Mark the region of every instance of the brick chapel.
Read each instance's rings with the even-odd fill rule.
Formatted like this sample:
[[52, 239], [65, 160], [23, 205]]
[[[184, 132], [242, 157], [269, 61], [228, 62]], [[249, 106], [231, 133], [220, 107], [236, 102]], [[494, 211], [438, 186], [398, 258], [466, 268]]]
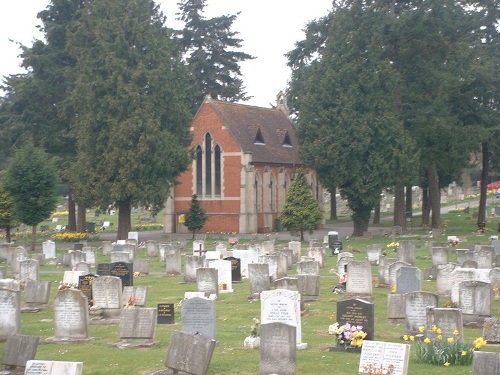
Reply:
[[[182, 223], [183, 214], [189, 210], [192, 195], [196, 194], [208, 217], [207, 221], [201, 231], [207, 233], [264, 233], [280, 229], [278, 218], [285, 201], [285, 196], [297, 168], [304, 167], [299, 158], [298, 145], [293, 124], [289, 118], [285, 95], [280, 92], [277, 97], [277, 106], [273, 108], [264, 108], [215, 100], [207, 97], [197, 111], [190, 128], [192, 139], [191, 147], [195, 157], [188, 170], [179, 177], [167, 200], [164, 212], [164, 233], [189, 233], [188, 229]], [[314, 170], [305, 168], [306, 177], [311, 186], [311, 193], [323, 209], [322, 199], [323, 191]]]

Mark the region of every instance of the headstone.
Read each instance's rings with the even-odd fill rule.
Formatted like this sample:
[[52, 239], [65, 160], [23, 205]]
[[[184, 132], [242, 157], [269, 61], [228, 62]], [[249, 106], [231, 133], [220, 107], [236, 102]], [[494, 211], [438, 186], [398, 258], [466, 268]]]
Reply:
[[478, 268], [483, 269], [491, 269], [493, 264], [494, 256], [494, 248], [490, 246], [486, 246], [482, 245], [480, 249], [474, 252], [475, 254], [474, 260], [476, 260], [478, 265], [477, 269]]
[[157, 324], [175, 324], [175, 317], [174, 304], [168, 303], [160, 303], [162, 304], [157, 304]]
[[411, 264], [400, 261], [396, 261], [389, 266], [389, 286], [392, 290], [396, 285], [396, 280], [397, 272], [401, 267], [406, 266], [411, 266], [409, 265]]
[[204, 266], [205, 261], [205, 257], [203, 256], [186, 255], [185, 258], [184, 264], [185, 268], [184, 275], [184, 282], [190, 283], [192, 282], [196, 282], [196, 270], [199, 268]]
[[484, 375], [489, 374], [496, 375], [500, 374], [500, 353], [488, 352], [474, 351], [473, 355], [472, 366], [472, 375]]
[[476, 260], [468, 259], [462, 263], [460, 267], [463, 268], [478, 268], [478, 262]]
[[78, 262], [75, 267], [76, 269], [76, 271], [80, 271], [85, 273], [86, 274], [91, 273], [90, 266], [87, 262]]
[[320, 281], [321, 279], [319, 275], [305, 274], [297, 274], [296, 277], [298, 281], [298, 290], [302, 296], [319, 296], [320, 292]]
[[0, 243], [0, 263], [5, 262], [7, 263], [9, 259], [9, 246], [11, 246], [7, 243]]
[[456, 329], [459, 333], [458, 337], [463, 340], [463, 322], [462, 313], [460, 309], [456, 308], [439, 308], [428, 307], [426, 310], [426, 332], [432, 333], [432, 326], [434, 325], [440, 329], [443, 337], [455, 337], [454, 332]]
[[146, 240], [146, 253], [147, 257], [158, 257], [159, 254], [156, 242], [152, 240], [148, 240], [147, 242]]
[[175, 372], [181, 371], [193, 375], [204, 375], [208, 374], [209, 366], [217, 341], [200, 336], [178, 331], [174, 331], [171, 338], [165, 362], [165, 366]]
[[410, 240], [406, 241], [399, 241], [399, 244], [397, 252], [399, 261], [407, 263], [412, 266], [416, 265], [415, 264], [415, 241]]
[[351, 295], [364, 296], [366, 295], [371, 296], [373, 293], [372, 285], [371, 266], [370, 262], [366, 261], [356, 261], [352, 260], [347, 266], [347, 276], [346, 291], [347, 295]]
[[379, 265], [378, 280], [379, 286], [388, 286], [390, 281], [389, 278], [389, 266], [393, 263], [397, 261], [397, 259], [395, 258], [388, 258], [382, 255], [379, 259]]
[[43, 255], [44, 253], [46, 259], [55, 259], [56, 257], [56, 247], [55, 242], [51, 241], [52, 240], [48, 240], [42, 243], [42, 247]]
[[15, 275], [19, 274], [20, 270], [20, 264], [19, 266], [20, 261], [27, 259], [28, 259], [28, 255], [26, 250], [22, 247], [16, 247], [18, 248], [14, 249], [10, 256], [10, 260], [9, 262], [12, 274]]
[[193, 241], [193, 255], [195, 255], [200, 256], [204, 254], [205, 250], [205, 245], [204, 241], [200, 240], [197, 240]]
[[15, 333], [19, 334], [21, 329], [20, 312], [20, 292], [16, 291], [0, 289], [0, 341], [5, 341], [8, 335]]
[[379, 259], [382, 253], [382, 249], [381, 245], [377, 244], [372, 244], [374, 245], [367, 245], [366, 252], [366, 257], [370, 264], [374, 265], [378, 265], [379, 263]]
[[83, 362], [76, 362], [54, 361], [29, 360], [26, 364], [24, 375], [82, 375], [83, 371]]
[[241, 282], [242, 278], [241, 269], [241, 262], [239, 258], [233, 257], [227, 257], [223, 259], [231, 262], [231, 276], [232, 282]]
[[258, 262], [264, 264], [268, 264], [269, 266], [269, 274], [272, 282], [278, 278], [278, 256], [276, 255], [265, 255], [263, 256], [259, 256], [259, 258]]
[[153, 339], [154, 339], [156, 324], [156, 308], [127, 308], [122, 311], [120, 319], [120, 339], [129, 342], [130, 340], [139, 341], [142, 343], [154, 344]]
[[469, 259], [473, 259], [474, 257], [474, 253], [468, 249], [456, 249], [455, 252], [456, 258], [456, 262], [457, 264], [461, 264], [465, 261]]
[[104, 309], [108, 309], [121, 310], [123, 305], [122, 298], [122, 283], [120, 278], [113, 276], [99, 276], [92, 281], [92, 285], [93, 307], [100, 307]]
[[300, 305], [300, 294], [299, 292], [282, 289], [275, 289], [277, 290], [263, 291], [261, 294], [261, 325], [278, 322], [297, 327], [296, 328], [296, 342], [298, 350], [307, 348], [307, 344], [302, 342], [301, 318]]
[[33, 259], [26, 259], [19, 262], [19, 270], [20, 270], [18, 279], [23, 285], [25, 284], [27, 280], [38, 280], [39, 276], [39, 262]]
[[122, 262], [126, 263], [129, 262], [130, 257], [128, 252], [122, 251], [114, 251], [110, 253], [110, 259], [112, 263]]
[[85, 274], [87, 274], [83, 271], [64, 271], [63, 278], [63, 284], [65, 284], [69, 287], [73, 287], [77, 289], [79, 281], [79, 277]]
[[320, 273], [320, 266], [319, 262], [315, 261], [301, 261], [297, 263], [297, 274], [302, 274], [319, 275]]
[[122, 286], [133, 286], [133, 263], [119, 262], [110, 264], [109, 272], [111, 276], [115, 276], [120, 278], [122, 282]]
[[233, 257], [240, 260], [240, 269], [241, 277], [244, 278], [248, 278], [248, 264], [252, 262], [251, 259], [251, 255], [252, 255], [250, 250], [238, 249], [233, 249]]
[[301, 254], [301, 242], [299, 241], [291, 241], [289, 242], [288, 243], [288, 248], [292, 250], [293, 253], [296, 260], [297, 260], [300, 258]]
[[281, 249], [280, 252], [284, 257], [286, 259], [287, 269], [287, 270], [291, 270], [294, 263], [296, 263], [296, 261], [294, 261], [294, 258], [293, 251], [289, 249]]
[[249, 264], [248, 266], [249, 278], [250, 298], [256, 299], [260, 299], [260, 293], [264, 291], [270, 290], [270, 284], [271, 286], [269, 271], [269, 264], [264, 264], [256, 263], [254, 264]]
[[139, 241], [139, 232], [135, 231], [130, 231], [132, 232], [128, 232], [128, 239], [134, 240], [136, 241], [136, 245]]
[[25, 287], [25, 292], [24, 294], [26, 307], [33, 308], [42, 308], [47, 307], [49, 302], [50, 290], [51, 282], [47, 281], [31, 280], [27, 280]]
[[275, 288], [278, 289], [285, 289], [295, 291], [299, 291], [298, 286], [298, 278], [296, 277], [285, 277], [283, 278], [277, 279], [274, 283]]
[[431, 254], [432, 264], [433, 266], [444, 265], [448, 263], [448, 248], [444, 247], [432, 247], [431, 250]]
[[83, 249], [82, 250], [85, 255], [85, 260], [90, 266], [91, 267], [95, 267], [96, 265], [96, 248], [94, 247], [90, 247], [86, 246], [88, 247], [83, 247]]
[[150, 259], [136, 258], [133, 262], [133, 267], [134, 273], [141, 275], [148, 275], [150, 271]]
[[19, 281], [14, 279], [0, 279], [0, 289], [4, 289], [14, 291], [20, 291], [21, 289]]
[[423, 326], [425, 327], [427, 323], [426, 316], [427, 307], [438, 307], [439, 298], [438, 295], [427, 292], [419, 291], [417, 292], [411, 292], [404, 295], [405, 299], [405, 307], [404, 311], [406, 328], [408, 334], [419, 334], [419, 327]]
[[387, 318], [390, 320], [405, 319], [405, 296], [402, 294], [393, 294], [391, 293], [387, 295], [388, 300], [387, 305]]
[[449, 264], [437, 266], [437, 275], [436, 279], [437, 291], [438, 295], [445, 295], [449, 296], [451, 293], [453, 282], [453, 272], [457, 266], [451, 263], [447, 263]]
[[403, 375], [408, 375], [408, 369], [410, 350], [410, 345], [396, 343], [376, 341], [364, 340], [362, 346], [361, 354], [358, 371], [361, 374], [380, 374]]
[[96, 274], [99, 276], [110, 276], [110, 263], [98, 263], [96, 269]]
[[39, 336], [33, 336], [17, 334], [12, 334], [8, 336], [3, 355], [2, 364], [11, 367], [25, 367], [27, 362], [34, 359], [36, 353], [39, 340]]
[[319, 262], [320, 266], [320, 268], [324, 267], [325, 262], [326, 258], [325, 251], [323, 247], [312, 247], [308, 249], [308, 257], [310, 257]]
[[463, 320], [468, 323], [471, 322], [478, 322], [482, 323], [485, 317], [490, 317], [492, 313], [492, 305], [491, 307], [492, 295], [491, 284], [489, 283], [478, 281], [464, 281], [459, 284], [459, 301], [458, 306], [462, 311]]
[[79, 290], [73, 289], [65, 289], [58, 292], [54, 300], [54, 337], [47, 339], [48, 342], [71, 341], [86, 341], [90, 339], [88, 300]]
[[212, 294], [218, 295], [218, 270], [214, 268], [201, 267], [197, 269], [197, 290], [200, 292], [204, 292], [206, 297], [210, 296]]
[[374, 304], [360, 299], [346, 299], [337, 302], [337, 310], [336, 314], [338, 323], [341, 326], [347, 323], [358, 326], [359, 325], [363, 327], [363, 331], [367, 334], [365, 340], [373, 340], [374, 334]]
[[75, 243], [74, 246], [74, 251], [81, 251], [85, 245], [85, 243]]
[[216, 310], [215, 301], [207, 298], [193, 297], [195, 298], [185, 299], [182, 302], [181, 309], [182, 331], [186, 333], [196, 334], [207, 338], [216, 340]]
[[147, 286], [123, 286], [122, 301], [122, 305], [125, 306], [133, 299], [134, 306], [142, 307], [146, 307], [147, 302], [148, 288]]
[[218, 289], [219, 293], [233, 292], [232, 281], [232, 266], [230, 261], [222, 260], [213, 260], [209, 262], [209, 267], [217, 269], [218, 277], [217, 275], [218, 281]]
[[110, 241], [102, 241], [102, 254], [106, 256], [110, 254], [112, 250], [112, 242]]
[[337, 274], [342, 275], [345, 271], [348, 264], [350, 262], [354, 260], [354, 255], [348, 252], [342, 252], [338, 254], [337, 267]]
[[476, 276], [475, 269], [467, 268], [456, 268], [452, 273], [452, 280], [451, 297], [451, 301], [458, 304], [459, 300], [459, 284], [464, 281], [471, 281], [475, 280]]
[[500, 344], [500, 318], [496, 317], [488, 317], [484, 319], [483, 328], [483, 337], [488, 343], [493, 344]]
[[401, 294], [418, 291], [422, 290], [422, 278], [420, 269], [416, 267], [403, 266], [397, 270], [396, 275], [396, 293]]
[[83, 251], [79, 250], [74, 250], [69, 252], [70, 265], [71, 267], [75, 267], [77, 263], [86, 261], [85, 254]]
[[78, 289], [86, 296], [88, 300], [90, 305], [93, 305], [92, 286], [92, 284], [93, 280], [98, 276], [90, 273], [87, 274], [79, 276], [79, 278]]
[[207, 261], [212, 260], [220, 260], [222, 256], [221, 252], [219, 251], [206, 251], [204, 254]]
[[134, 258], [135, 260], [136, 252], [136, 244], [128, 243], [126, 242], [122, 247], [122, 251], [128, 253], [129, 257], [129, 262], [133, 262]]
[[489, 273], [489, 278], [491, 285], [493, 297], [494, 300], [500, 300], [500, 268], [493, 268]]
[[180, 249], [172, 247], [168, 249], [165, 249], [165, 257], [166, 271], [167, 275], [179, 275], [182, 273], [181, 264], [181, 256]]
[[260, 360], [260, 366], [259, 375], [270, 375], [274, 374], [285, 375], [296, 375], [296, 326], [278, 322], [261, 324]]

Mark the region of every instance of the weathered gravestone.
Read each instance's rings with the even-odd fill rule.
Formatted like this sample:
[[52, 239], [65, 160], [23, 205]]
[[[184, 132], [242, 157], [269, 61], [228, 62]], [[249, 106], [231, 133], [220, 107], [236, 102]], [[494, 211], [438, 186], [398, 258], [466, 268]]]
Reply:
[[213, 268], [217, 270], [218, 286], [218, 293], [226, 293], [233, 292], [232, 283], [232, 266], [230, 261], [222, 260], [212, 260], [208, 262], [210, 268]]
[[297, 327], [293, 325], [289, 325], [281, 322], [273, 322], [261, 325], [260, 358], [260, 366], [259, 375], [270, 375], [274, 374], [285, 375], [296, 375], [296, 331]]
[[411, 264], [400, 261], [396, 261], [389, 266], [389, 271], [388, 269], [389, 275], [389, 286], [391, 290], [396, 287], [396, 278], [398, 270], [402, 267], [407, 266], [411, 266], [409, 265]]
[[398, 260], [395, 258], [388, 258], [384, 256], [381, 256], [379, 259], [378, 283], [379, 287], [387, 287], [389, 284], [389, 266]]
[[79, 290], [73, 289], [65, 289], [58, 292], [54, 300], [54, 337], [47, 338], [46, 342], [52, 343], [63, 342], [80, 342], [92, 340], [90, 336], [89, 321], [88, 299]]
[[22, 285], [26, 285], [25, 284], [27, 280], [38, 280], [39, 276], [39, 261], [32, 259], [26, 259], [19, 262], [19, 267], [20, 273], [19, 271], [18, 279]]
[[496, 375], [500, 374], [500, 353], [474, 351], [473, 355], [472, 368], [472, 375]]
[[449, 264], [437, 266], [437, 275], [436, 279], [437, 291], [438, 295], [448, 296], [452, 294], [451, 293], [453, 282], [453, 272], [457, 266], [451, 263], [447, 263]]
[[83, 362], [76, 362], [54, 361], [28, 360], [24, 374], [25, 375], [82, 375], [83, 371]]
[[197, 291], [204, 292], [206, 297], [210, 296], [212, 294], [218, 295], [219, 288], [218, 285], [218, 271], [214, 268], [201, 267], [196, 270], [197, 278]]
[[95, 267], [96, 265], [96, 248], [94, 247], [90, 247], [86, 246], [88, 247], [83, 247], [83, 249], [82, 250], [85, 255], [86, 262], [91, 266], [89, 267]]
[[397, 320], [405, 318], [405, 298], [404, 294], [395, 294], [391, 293], [387, 295], [387, 318], [391, 321], [397, 322]]
[[110, 323], [118, 323], [118, 320], [114, 321], [112, 319], [119, 319], [123, 304], [122, 289], [122, 282], [120, 278], [113, 276], [99, 276], [92, 281], [92, 286], [93, 306], [103, 309], [102, 316], [110, 321]]
[[492, 313], [492, 308], [491, 304], [492, 298], [491, 284], [489, 283], [478, 281], [464, 281], [459, 284], [459, 301], [458, 306], [462, 311], [462, 315], [464, 323], [477, 323], [482, 324], [485, 317], [490, 317]]
[[269, 271], [269, 265], [267, 264], [254, 263], [254, 264], [248, 264], [249, 280], [250, 298], [255, 299], [259, 299], [261, 292], [269, 290], [271, 285]]
[[102, 241], [102, 254], [106, 256], [110, 254], [112, 250], [112, 242], [110, 241]]
[[412, 266], [416, 265], [415, 264], [415, 241], [410, 240], [404, 241], [399, 241], [399, 245], [397, 250], [398, 260], [401, 262], [407, 263]]
[[98, 263], [96, 269], [96, 274], [99, 276], [110, 276], [110, 263]]
[[122, 298], [122, 302], [123, 306], [129, 305], [134, 305], [140, 307], [146, 307], [148, 292], [149, 287], [145, 286], [124, 286], [123, 289]]
[[90, 265], [86, 262], [78, 262], [75, 267], [75, 270], [78, 271], [85, 272], [83, 273], [88, 274], [91, 272]]
[[490, 246], [486, 246], [482, 245], [477, 251], [474, 251], [475, 255], [473, 259], [477, 261], [478, 267], [476, 268], [485, 269], [491, 269], [493, 264], [494, 256], [494, 248]]
[[483, 337], [488, 343], [495, 344], [500, 344], [500, 318], [494, 317], [488, 317], [484, 319], [483, 328]]
[[448, 248], [444, 247], [432, 247], [431, 250], [431, 258], [433, 267], [437, 266], [442, 265], [448, 264]]
[[19, 263], [23, 260], [28, 259], [28, 255], [26, 249], [22, 247], [18, 247], [11, 251], [10, 254], [8, 264], [9, 264], [11, 269], [11, 273], [14, 275], [18, 275], [20, 271], [20, 267]]
[[500, 300], [500, 268], [493, 268], [489, 273], [489, 278], [491, 285], [493, 297], [494, 300]]
[[181, 309], [182, 331], [184, 332], [203, 336], [203, 337], [215, 340], [216, 338], [216, 310], [215, 301], [207, 298], [194, 297], [189, 299], [184, 299], [182, 302]]
[[410, 345], [386, 342], [364, 340], [363, 342], [359, 366], [358, 370], [359, 374], [380, 374], [403, 375], [408, 375], [408, 369], [410, 349]]
[[147, 242], [146, 240], [146, 253], [147, 257], [158, 257], [159, 254], [156, 242], [152, 240], [148, 240]]
[[4, 290], [0, 289], [0, 341], [5, 341], [9, 334], [15, 333], [19, 334], [21, 329], [20, 312], [20, 292], [11, 290]]
[[401, 294], [418, 291], [422, 290], [422, 278], [420, 269], [416, 267], [403, 266], [396, 271], [396, 293]]
[[463, 268], [478, 268], [478, 262], [476, 260], [468, 259], [463, 262], [460, 267]]
[[366, 252], [366, 258], [368, 262], [373, 265], [378, 265], [379, 263], [379, 259], [382, 253], [382, 249], [381, 245], [377, 244], [372, 244], [374, 245], [367, 245]]
[[426, 312], [428, 307], [438, 307], [439, 299], [438, 295], [428, 292], [419, 291], [417, 292], [411, 292], [404, 295], [405, 301], [405, 306], [404, 311], [406, 328], [407, 334], [414, 335], [419, 333], [419, 327], [425, 327], [427, 323]]
[[[454, 337], [456, 336], [463, 340], [463, 322], [461, 309], [455, 308], [446, 308], [428, 307], [426, 310], [426, 332], [430, 335], [438, 336], [432, 329], [434, 325], [441, 330], [442, 337]], [[459, 332], [459, 336], [454, 334], [455, 330]]]
[[296, 277], [298, 281], [298, 291], [304, 296], [319, 296], [320, 292], [320, 275], [302, 274], [297, 274]]
[[374, 336], [374, 304], [360, 299], [346, 299], [337, 302], [336, 311], [337, 320], [340, 326], [350, 323], [351, 325], [362, 326], [364, 331], [367, 335], [365, 339], [368, 340], [373, 340]]
[[63, 277], [63, 281], [62, 283], [69, 287], [74, 287], [74, 288], [78, 287], [79, 279], [80, 276], [85, 275], [85, 272], [81, 271], [64, 271]]
[[182, 273], [181, 264], [181, 253], [179, 248], [174, 247], [170, 247], [165, 249], [165, 257], [166, 275], [179, 275]]
[[74, 251], [69, 251], [69, 255], [70, 265], [71, 267], [75, 267], [77, 263], [86, 261], [85, 254], [83, 251], [79, 250], [72, 250]]
[[175, 324], [175, 317], [174, 304], [173, 304], [162, 303], [157, 305], [157, 324]]
[[129, 262], [129, 253], [124, 251], [114, 251], [110, 253], [110, 261], [113, 263], [121, 262], [125, 263]]
[[203, 267], [205, 262], [205, 258], [204, 256], [200, 256], [186, 255], [184, 264], [185, 268], [184, 275], [184, 282], [189, 283], [196, 282], [196, 270], [199, 268]]
[[55, 242], [51, 241], [52, 240], [48, 240], [42, 243], [42, 249], [44, 256], [45, 254], [45, 259], [55, 259], [56, 257], [56, 247]]
[[348, 263], [352, 261], [354, 261], [354, 255], [348, 252], [342, 252], [338, 254], [337, 267], [337, 272], [339, 275], [343, 275], [347, 268]]
[[358, 296], [362, 298], [371, 298], [373, 294], [372, 284], [371, 267], [370, 262], [366, 261], [357, 261], [353, 260], [348, 263], [347, 268], [347, 272], [346, 295], [351, 296]]
[[216, 345], [216, 341], [205, 337], [178, 331], [174, 331], [172, 335], [165, 362], [165, 366], [175, 372], [180, 371], [194, 375], [207, 375], [212, 356]]
[[303, 274], [316, 275], [316, 276], [320, 274], [320, 263], [314, 260], [312, 261], [299, 261], [297, 264], [297, 274]]
[[25, 291], [24, 295], [25, 299], [25, 307], [21, 310], [26, 311], [37, 311], [47, 307], [49, 302], [51, 282], [46, 281], [32, 280], [27, 280], [25, 287]]
[[148, 275], [150, 271], [150, 259], [136, 258], [133, 262], [133, 266], [134, 274], [137, 275]]
[[159, 343], [154, 341], [155, 330], [156, 326], [157, 312], [155, 308], [127, 308], [122, 311], [120, 319], [120, 336], [121, 342], [114, 345], [119, 348], [134, 347], [149, 348]]
[[13, 291], [20, 291], [21, 289], [21, 287], [19, 281], [14, 279], [0, 279], [0, 289], [5, 289]]
[[240, 270], [241, 278], [248, 278], [248, 264], [253, 262], [252, 261], [252, 254], [251, 250], [243, 249], [233, 249], [232, 253], [234, 258], [239, 259], [240, 263]]
[[278, 256], [276, 255], [262, 255], [264, 256], [259, 256], [258, 261], [258, 263], [265, 264], [269, 265], [269, 275], [271, 279], [272, 282], [278, 278]]
[[27, 362], [34, 359], [36, 353], [39, 340], [39, 336], [32, 336], [16, 334], [12, 334], [8, 336], [3, 355], [2, 364], [6, 366], [6, 369], [13, 369], [17, 367], [25, 367]]
[[308, 248], [307, 255], [308, 257], [312, 258], [320, 264], [320, 268], [323, 268], [325, 263], [326, 259], [325, 251], [323, 247], [310, 247], [312, 248]]

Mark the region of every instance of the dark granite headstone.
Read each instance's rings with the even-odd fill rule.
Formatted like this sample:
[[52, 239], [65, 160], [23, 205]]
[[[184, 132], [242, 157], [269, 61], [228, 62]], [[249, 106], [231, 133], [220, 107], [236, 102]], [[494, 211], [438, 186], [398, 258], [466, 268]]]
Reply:
[[110, 275], [118, 277], [122, 280], [122, 287], [127, 286], [133, 286], [133, 263], [120, 262], [110, 263]]
[[111, 276], [110, 273], [110, 263], [100, 263], [98, 264], [97, 265], [96, 274], [100, 276]]
[[174, 304], [169, 304], [163, 303], [157, 305], [157, 324], [174, 324], [175, 322], [174, 308]]
[[88, 275], [79, 276], [79, 278], [78, 289], [87, 297], [90, 304], [91, 306], [92, 304], [92, 282], [97, 276], [93, 274], [86, 274]]
[[373, 340], [374, 336], [374, 304], [360, 299], [345, 299], [337, 302], [337, 320], [341, 326], [347, 323], [354, 325], [359, 325], [363, 327], [363, 331], [367, 333], [366, 340]]
[[232, 282], [241, 282], [242, 278], [241, 271], [241, 261], [239, 258], [231, 257], [227, 257], [223, 259], [231, 262]]

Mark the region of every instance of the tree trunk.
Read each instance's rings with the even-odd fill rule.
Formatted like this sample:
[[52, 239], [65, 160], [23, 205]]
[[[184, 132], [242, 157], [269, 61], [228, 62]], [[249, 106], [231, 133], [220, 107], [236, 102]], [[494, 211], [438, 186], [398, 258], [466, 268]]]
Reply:
[[380, 201], [379, 203], [375, 205], [374, 212], [373, 220], [373, 224], [380, 224]]
[[76, 232], [77, 230], [76, 210], [76, 206], [71, 189], [70, 187], [68, 197], [68, 222], [67, 231], [72, 232]]
[[405, 211], [404, 188], [404, 183], [398, 183], [394, 188], [394, 212], [393, 217], [394, 225], [397, 226], [405, 227], [405, 221], [404, 219], [405, 215]]
[[303, 242], [304, 240], [304, 230], [302, 229], [300, 229], [300, 242]]
[[86, 232], [86, 207], [82, 205], [78, 205], [77, 216], [77, 232], [82, 233]]
[[12, 226], [8, 225], [5, 227], [6, 235], [5, 239], [6, 243], [10, 243], [11, 241], [11, 227]]
[[119, 214], [118, 219], [118, 223], [117, 240], [124, 240], [128, 238], [128, 234], [131, 229], [131, 203], [130, 199], [125, 199], [117, 202], [118, 214]]
[[436, 163], [432, 162], [428, 170], [429, 196], [431, 210], [432, 224], [432, 228], [439, 228], [441, 224], [440, 205], [440, 201], [439, 180]]
[[407, 213], [411, 218], [413, 211], [413, 204], [412, 187], [411, 185], [407, 185], [406, 187], [405, 196], [405, 213]]
[[487, 191], [489, 164], [489, 145], [487, 141], [482, 143], [482, 164], [481, 181], [480, 190], [479, 209], [478, 213], [477, 224], [478, 228], [483, 227], [486, 223], [486, 213], [487, 195]]
[[329, 189], [330, 197], [330, 219], [332, 220], [336, 220], [338, 219], [337, 214], [336, 195], [336, 191], [337, 191], [336, 187], [334, 187]]
[[31, 242], [31, 246], [30, 250], [33, 251], [35, 251], [36, 242], [36, 238], [37, 226], [35, 225], [32, 226]]
[[371, 207], [364, 207], [355, 211], [353, 210], [352, 218], [353, 220], [353, 236], [357, 237], [361, 237], [368, 229], [371, 210]]
[[428, 188], [422, 189], [422, 209], [421, 207], [422, 213], [422, 221], [421, 225], [424, 227], [428, 226], [429, 224], [430, 209], [429, 200], [428, 189], [426, 189]]

